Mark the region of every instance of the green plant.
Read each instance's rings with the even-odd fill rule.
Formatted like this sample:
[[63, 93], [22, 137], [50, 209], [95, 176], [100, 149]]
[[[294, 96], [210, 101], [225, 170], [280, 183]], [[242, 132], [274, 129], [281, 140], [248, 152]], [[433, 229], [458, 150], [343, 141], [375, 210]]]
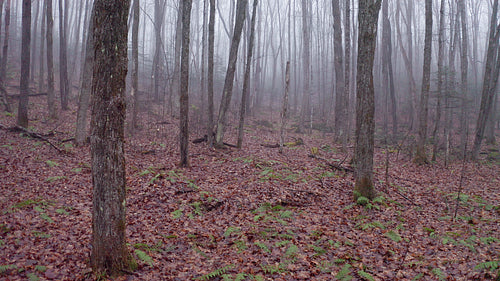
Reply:
[[272, 264], [266, 265], [261, 265], [261, 267], [265, 274], [269, 274], [272, 275], [278, 273], [282, 273], [286, 271], [286, 267], [285, 264], [281, 263], [280, 263], [276, 265], [270, 265]]
[[39, 217], [50, 223], [54, 223], [53, 219], [45, 213], [42, 213], [38, 216], [41, 216]]
[[44, 272], [48, 269], [47, 268], [46, 266], [37, 265], [35, 266], [35, 270], [36, 270], [40, 272]]
[[257, 241], [255, 241], [254, 244], [255, 245], [264, 251], [264, 252], [269, 253], [271, 252], [268, 246], [265, 244], [261, 242]]
[[48, 165], [48, 166], [52, 168], [53, 167], [59, 166], [59, 165], [58, 163], [51, 160], [48, 160], [44, 162]]
[[371, 281], [375, 281], [374, 277], [370, 274], [362, 270], [358, 270], [360, 271], [357, 271], [357, 274], [362, 278], [365, 280]]
[[242, 230], [238, 227], [229, 226], [224, 233], [224, 235], [227, 239], [232, 233], [238, 233]]
[[440, 268], [434, 268], [430, 271], [437, 277], [438, 277], [439, 280], [445, 280], [446, 278], [445, 274], [443, 272]]
[[181, 216], [182, 218], [183, 212], [181, 209], [178, 209], [176, 210], [172, 212], [171, 211], [171, 216], [175, 219], [179, 219]]
[[65, 209], [61, 208], [55, 210], [56, 212], [57, 213], [63, 215], [69, 215], [69, 214]]
[[384, 234], [384, 235], [395, 242], [397, 242], [398, 243], [402, 241], [402, 239], [400, 235], [396, 232], [392, 230], [389, 231]]
[[294, 259], [296, 256], [299, 249], [296, 245], [292, 244], [291, 244], [287, 250], [286, 249], [285, 256], [290, 259]]
[[36, 231], [32, 231], [32, 232], [35, 237], [42, 238], [50, 238], [51, 236], [50, 234], [42, 232]]
[[35, 274], [33, 273], [28, 273], [25, 275], [29, 278], [27, 279], [31, 281], [37, 281], [41, 279]]
[[212, 278], [218, 277], [224, 274], [230, 269], [234, 267], [234, 265], [230, 264], [220, 268], [219, 268], [209, 273], [198, 278], [196, 279], [201, 280], [209, 280]]
[[151, 266], [153, 265], [153, 259], [145, 252], [141, 250], [137, 249], [134, 252], [139, 259], [143, 262], [146, 263]]
[[14, 264], [9, 264], [11, 265], [0, 265], [0, 274], [2, 274], [10, 270], [18, 269], [16, 268], [18, 267]]
[[[481, 263], [475, 266], [475, 270], [483, 270], [493, 272], [500, 268], [500, 260], [491, 260], [493, 261], [489, 261]], [[499, 274], [500, 277], [500, 272], [498, 272]]]
[[336, 275], [335, 277], [339, 280], [346, 281], [348, 281], [352, 279], [352, 276], [350, 276], [352, 266], [349, 264], [345, 264], [342, 268]]
[[62, 179], [66, 179], [66, 176], [51, 176], [53, 177], [49, 177], [45, 180], [48, 182], [52, 182], [57, 181]]

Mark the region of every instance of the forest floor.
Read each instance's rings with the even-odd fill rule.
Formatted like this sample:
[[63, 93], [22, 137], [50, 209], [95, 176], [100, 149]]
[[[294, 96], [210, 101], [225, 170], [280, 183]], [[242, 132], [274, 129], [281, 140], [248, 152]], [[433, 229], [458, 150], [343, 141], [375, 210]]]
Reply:
[[[314, 130], [310, 135], [287, 132], [287, 142], [303, 138], [304, 145], [285, 147], [283, 155], [275, 148], [265, 148], [261, 144], [275, 144], [278, 139], [277, 121], [270, 124], [251, 117], [246, 127], [244, 149], [210, 149], [205, 143], [190, 145], [191, 168], [178, 169], [178, 122], [174, 119], [148, 114], [139, 133], [127, 136], [126, 150], [127, 186], [127, 239], [130, 251], [139, 266], [135, 271], [115, 280], [495, 280], [500, 264], [500, 163], [484, 154], [478, 163], [464, 163], [455, 159], [446, 168], [441, 161], [421, 166], [413, 164], [406, 148], [377, 146], [375, 158], [375, 184], [379, 197], [370, 202], [353, 203], [353, 173], [336, 169], [331, 164], [348, 168], [352, 147], [345, 153], [332, 140], [334, 136]], [[2, 113], [0, 117], [0, 161], [0, 280], [92, 280], [90, 266], [92, 190], [89, 147], [76, 147], [70, 142], [62, 141], [73, 137], [76, 109], [62, 112], [59, 120], [46, 120], [44, 97], [31, 98], [29, 129], [42, 135], [59, 149], [54, 148], [45, 141], [5, 129], [15, 125], [16, 115]], [[235, 128], [230, 128], [226, 134], [228, 143], [234, 143]], [[204, 134], [193, 127], [191, 140]], [[308, 157], [312, 152], [321, 159]]]

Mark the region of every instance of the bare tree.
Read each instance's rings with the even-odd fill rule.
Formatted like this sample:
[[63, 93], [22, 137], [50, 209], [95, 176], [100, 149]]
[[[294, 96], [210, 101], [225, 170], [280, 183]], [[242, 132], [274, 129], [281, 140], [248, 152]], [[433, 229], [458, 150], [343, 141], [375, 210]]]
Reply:
[[226, 114], [229, 108], [231, 100], [233, 88], [235, 69], [236, 71], [236, 64], [243, 25], [246, 15], [245, 11], [249, 0], [238, 0], [236, 11], [236, 20], [234, 26], [234, 31], [231, 43], [229, 56], [229, 60], [226, 75], [222, 96], [221, 104], [219, 110], [215, 143], [218, 148], [222, 148], [227, 118]]
[[126, 105], [125, 100], [125, 82], [127, 71], [127, 21], [130, 0], [95, 0], [94, 5], [94, 39], [95, 65], [93, 73], [92, 88], [91, 154], [92, 179], [93, 183], [92, 234], [92, 240], [91, 265], [96, 275], [105, 274], [115, 275], [120, 274], [131, 264], [125, 238], [126, 222], [125, 212], [126, 194], [125, 161], [124, 154], [124, 126]]
[[427, 137], [428, 108], [428, 103], [430, 87], [430, 70], [431, 64], [432, 42], [432, 0], [425, 0], [425, 30], [424, 53], [423, 75], [422, 82], [422, 90], [419, 109], [419, 122], [418, 139], [416, 153], [414, 161], [419, 164], [427, 163], [427, 158], [425, 148], [425, 144]]
[[375, 125], [374, 118], [375, 108], [374, 95], [373, 72], [374, 56], [376, 45], [378, 16], [382, 0], [359, 0], [358, 25], [358, 52], [357, 75], [356, 81], [357, 85], [356, 112], [355, 156], [354, 154], [355, 172], [355, 179], [354, 196], [356, 200], [360, 196], [372, 199], [376, 194], [373, 183], [373, 165], [374, 143], [374, 131]]
[[139, 47], [138, 40], [140, 13], [140, 0], [134, 0], [132, 10], [133, 14], [132, 33], [132, 62], [133, 67], [131, 77], [132, 82], [131, 89], [132, 87], [131, 94], [133, 97], [132, 122], [132, 127], [134, 130], [138, 128], [139, 97], [139, 92], [138, 88], [139, 82], [138, 83], [139, 61]]
[[80, 82], [81, 84], [79, 98], [77, 116], [77, 120], [75, 136], [75, 141], [78, 146], [84, 145], [87, 134], [87, 114], [90, 101], [92, 80], [94, 61], [94, 36], [93, 34], [94, 30], [93, 21], [94, 13], [94, 9], [92, 9], [90, 20], [88, 28], [88, 34], [86, 40], [85, 55], [83, 69], [81, 76]]
[[254, 0], [253, 4], [253, 8], [251, 21], [250, 34], [250, 38], [248, 44], [248, 50], [246, 62], [243, 87], [242, 92], [242, 98], [240, 108], [239, 124], [238, 129], [238, 134], [237, 147], [241, 148], [243, 140], [244, 123], [244, 119], [246, 114], [247, 102], [249, 94], [250, 70], [252, 62], [253, 52], [254, 39], [255, 35], [254, 34], [256, 17], [256, 13], [258, 2], [258, 0]]
[[22, 36], [21, 59], [20, 93], [18, 111], [17, 125], [21, 127], [28, 128], [28, 114], [29, 92], [30, 64], [30, 52], [31, 30], [31, 0], [22, 0]]
[[[397, 106], [396, 101], [393, 70], [392, 59], [392, 31], [391, 24], [389, 18], [388, 0], [384, 0], [382, 5], [383, 23], [382, 46], [382, 64], [383, 84], [384, 84], [383, 88], [388, 94], [384, 95], [386, 100], [385, 105], [386, 116], [384, 119], [384, 127], [387, 134], [387, 123], [389, 107], [391, 112], [392, 120], [392, 134], [394, 138], [397, 133]], [[389, 98], [390, 100], [390, 107], [389, 104]]]
[[215, 33], [214, 29], [215, 23], [215, 0], [210, 0], [209, 26], [208, 47], [207, 77], [207, 91], [208, 107], [207, 130], [207, 140], [210, 147], [214, 144], [213, 138], [214, 120], [213, 121], [214, 113], [214, 56], [214, 41]]
[[468, 102], [468, 98], [467, 94], [468, 90], [468, 38], [466, 10], [465, 4], [465, 0], [458, 0], [458, 8], [460, 16], [461, 30], [462, 40], [460, 48], [461, 50], [460, 60], [461, 64], [461, 95], [462, 93], [461, 102], [460, 125], [460, 151], [464, 151], [466, 146], [468, 131], [467, 111]]
[[180, 155], [181, 157], [180, 166], [185, 167], [189, 166], [188, 140], [189, 136], [189, 97], [188, 93], [189, 87], [189, 61], [190, 39], [190, 20], [192, 4], [192, 0], [183, 0], [182, 11], [182, 43], [181, 66], [180, 95], [179, 93], [180, 101]]
[[307, 116], [310, 111], [310, 61], [310, 38], [309, 19], [308, 4], [306, 0], [301, 0], [302, 8], [302, 13], [303, 51], [303, 85], [302, 102], [300, 119], [299, 126], [299, 131], [302, 131], [304, 129]]
[[344, 147], [347, 141], [346, 137], [347, 135], [347, 114], [348, 96], [346, 96], [344, 80], [343, 61], [342, 33], [341, 16], [339, 0], [332, 0], [332, 6], [334, 21], [333, 27], [334, 31], [334, 53], [335, 75], [335, 134], [338, 140], [340, 140]]
[[2, 48], [2, 60], [0, 66], [0, 77], [2, 77], [4, 81], [5, 79], [6, 81], [6, 72], [8, 61], [8, 51], [10, 36], [10, 32], [11, 10], [11, 0], [6, 0], [5, 9], [5, 27], [4, 40]]
[[[500, 61], [500, 49], [499, 45], [500, 31], [500, 24], [497, 25], [498, 11], [498, 0], [494, 0], [493, 6], [493, 10], [491, 18], [489, 40], [486, 59], [486, 64], [483, 81], [483, 85], [480, 110], [476, 126], [474, 144], [472, 150], [472, 159], [476, 160], [478, 158], [482, 141], [484, 137], [484, 133], [488, 117], [490, 116], [491, 109], [495, 100], [494, 99], [499, 77]], [[495, 66], [495, 56], [497, 57]]]
[[445, 0], [441, 0], [441, 3], [439, 19], [439, 33], [438, 62], [437, 97], [436, 118], [432, 135], [433, 142], [434, 142], [433, 146], [432, 161], [435, 161], [439, 144], [438, 136], [438, 132], [440, 123], [442, 107], [442, 103], [444, 88], [444, 52], [445, 38], [444, 34], [445, 24]]
[[46, 10], [47, 31], [46, 35], [47, 45], [47, 99], [49, 115], [49, 118], [57, 118], [55, 101], [54, 84], [54, 75], [53, 52], [53, 31], [52, 0], [46, 0], [46, 6], [47, 12]]
[[59, 25], [60, 47], [59, 51], [60, 51], [60, 86], [61, 110], [68, 110], [69, 88], [69, 84], [67, 66], [67, 43], [68, 11], [68, 4], [67, 0], [59, 0], [59, 18], [60, 20]]

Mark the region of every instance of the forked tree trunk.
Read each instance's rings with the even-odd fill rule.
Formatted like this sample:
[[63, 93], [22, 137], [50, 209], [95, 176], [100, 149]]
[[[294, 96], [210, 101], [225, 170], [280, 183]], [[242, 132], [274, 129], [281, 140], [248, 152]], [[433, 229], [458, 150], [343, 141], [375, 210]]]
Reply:
[[18, 110], [18, 114], [17, 125], [21, 127], [28, 128], [28, 114], [29, 92], [30, 64], [30, 50], [31, 28], [31, 0], [23, 0], [22, 5], [22, 36], [21, 59], [20, 93]]
[[125, 82], [127, 71], [127, 21], [130, 0], [95, 0], [94, 5], [94, 41], [95, 63], [92, 82], [91, 158], [93, 193], [92, 224], [92, 249], [90, 260], [92, 268], [97, 277], [102, 274], [118, 275], [128, 268], [130, 261], [125, 239], [126, 221], [125, 213], [126, 209], [126, 188], [124, 146], [124, 126], [126, 110], [125, 95]]
[[431, 64], [432, 42], [432, 0], [425, 0], [425, 29], [424, 52], [423, 77], [422, 80], [422, 89], [419, 110], [419, 122], [418, 139], [416, 153], [414, 161], [419, 164], [424, 164], [428, 162], [425, 149], [425, 145], [427, 138], [428, 107], [429, 94], [430, 88], [430, 70]]
[[359, 32], [358, 41], [358, 54], [357, 73], [356, 124], [355, 147], [354, 164], [355, 162], [355, 177], [354, 200], [361, 196], [371, 199], [376, 196], [373, 181], [374, 130], [375, 126], [374, 117], [375, 109], [374, 94], [373, 73], [374, 57], [376, 45], [378, 16], [382, 0], [359, 0], [358, 28]]
[[258, 0], [254, 0], [253, 4], [253, 8], [251, 22], [250, 36], [248, 46], [248, 50], [245, 69], [244, 80], [242, 92], [242, 97], [240, 109], [239, 123], [238, 130], [238, 134], [237, 147], [240, 148], [242, 147], [244, 127], [244, 120], [246, 113], [248, 98], [249, 94], [250, 74], [250, 70], [252, 62], [253, 53], [253, 49], [255, 34], [254, 35], [256, 17], [256, 13], [258, 2]]
[[189, 87], [189, 61], [190, 39], [190, 18], [191, 14], [192, 0], [184, 0], [182, 7], [182, 47], [181, 62], [180, 93], [179, 95], [180, 101], [180, 167], [188, 167], [189, 165], [188, 141], [189, 135], [189, 97], [188, 93]]
[[236, 19], [234, 27], [234, 31], [230, 49], [229, 59], [225, 81], [222, 96], [221, 104], [219, 110], [215, 143], [218, 148], [223, 148], [223, 140], [226, 127], [227, 117], [226, 115], [230, 105], [232, 95], [235, 71], [239, 45], [244, 21], [246, 16], [246, 7], [248, 3], [248, 0], [238, 0], [237, 4]]

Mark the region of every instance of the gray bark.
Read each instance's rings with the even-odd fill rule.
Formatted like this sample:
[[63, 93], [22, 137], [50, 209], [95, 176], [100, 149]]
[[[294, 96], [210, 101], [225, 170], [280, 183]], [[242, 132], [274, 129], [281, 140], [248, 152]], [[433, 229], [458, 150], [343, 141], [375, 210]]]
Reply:
[[28, 128], [28, 118], [29, 88], [30, 66], [30, 52], [31, 30], [31, 0], [22, 0], [22, 36], [21, 59], [20, 95], [18, 109], [17, 125], [21, 127]]
[[182, 11], [182, 44], [181, 65], [180, 88], [179, 90], [180, 106], [180, 167], [189, 167], [189, 155], [188, 151], [189, 137], [189, 97], [188, 93], [189, 87], [189, 61], [190, 39], [190, 20], [192, 4], [192, 0], [183, 0]]

